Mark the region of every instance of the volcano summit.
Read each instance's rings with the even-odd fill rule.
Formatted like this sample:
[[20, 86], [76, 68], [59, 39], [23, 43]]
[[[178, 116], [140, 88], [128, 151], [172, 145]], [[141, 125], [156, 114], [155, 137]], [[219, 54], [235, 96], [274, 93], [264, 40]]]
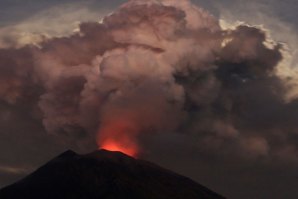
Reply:
[[177, 174], [146, 161], [135, 159], [120, 152], [113, 152], [105, 150], [101, 150], [85, 155], [79, 155], [72, 151], [68, 151], [55, 158], [24, 179], [1, 190], [0, 189], [0, 199], [223, 199], [223, 197], [187, 178]]

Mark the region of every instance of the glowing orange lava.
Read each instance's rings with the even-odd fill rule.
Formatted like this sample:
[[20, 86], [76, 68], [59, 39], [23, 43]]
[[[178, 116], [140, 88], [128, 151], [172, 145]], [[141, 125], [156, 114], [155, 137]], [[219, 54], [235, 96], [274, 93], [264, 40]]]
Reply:
[[111, 151], [119, 151], [126, 154], [130, 156], [136, 157], [138, 155], [139, 149], [138, 144], [136, 140], [136, 135], [137, 137], [138, 130], [135, 124], [131, 120], [120, 118], [114, 119], [110, 122], [106, 123], [101, 127], [99, 134], [98, 141], [98, 146], [101, 148]]
[[117, 151], [121, 152], [130, 156], [136, 157], [137, 155], [137, 150], [135, 146], [126, 146], [114, 140], [106, 140], [106, 141], [102, 143], [101, 148], [111, 151]]

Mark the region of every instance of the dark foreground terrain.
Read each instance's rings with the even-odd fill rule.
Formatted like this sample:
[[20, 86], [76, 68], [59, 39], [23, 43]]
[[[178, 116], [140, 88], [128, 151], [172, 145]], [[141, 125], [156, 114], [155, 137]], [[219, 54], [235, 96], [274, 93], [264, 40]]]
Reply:
[[162, 168], [146, 161], [135, 159], [119, 152], [112, 152], [104, 150], [100, 150], [86, 155], [79, 155], [72, 151], [68, 151], [49, 162], [27, 177], [20, 181], [1, 190], [0, 189], [0, 199], [223, 199], [223, 197], [217, 194], [189, 179]]

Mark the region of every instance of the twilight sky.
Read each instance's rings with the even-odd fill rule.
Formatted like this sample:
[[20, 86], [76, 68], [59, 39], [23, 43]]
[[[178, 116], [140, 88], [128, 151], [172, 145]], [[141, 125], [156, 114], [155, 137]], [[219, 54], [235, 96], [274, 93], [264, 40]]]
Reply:
[[[121, 0], [0, 0], [0, 187], [13, 183], [65, 150], [72, 149], [80, 153], [87, 153], [111, 138], [120, 137], [139, 149], [140, 156], [187, 176], [231, 199], [298, 198], [297, 186], [298, 182], [298, 102], [298, 78], [296, 54], [298, 42], [298, 2], [294, 0], [281, 1], [275, 0], [205, 0], [195, 0], [191, 2], [208, 11], [194, 10], [189, 5], [168, 0], [165, 4], [147, 8], [131, 3], [102, 21], [107, 27], [95, 24], [127, 1]], [[239, 21], [246, 24], [239, 26]], [[26, 44], [39, 45], [30, 47]]]

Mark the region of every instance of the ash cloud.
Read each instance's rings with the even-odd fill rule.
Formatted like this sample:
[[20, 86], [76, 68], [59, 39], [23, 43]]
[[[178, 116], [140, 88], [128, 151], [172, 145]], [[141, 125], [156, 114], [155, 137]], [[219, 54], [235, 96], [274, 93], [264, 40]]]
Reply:
[[[283, 45], [276, 43], [270, 48], [265, 44], [268, 38], [266, 32], [259, 28], [246, 25], [240, 25], [233, 29], [222, 29], [217, 19], [188, 1], [151, 1], [130, 1], [108, 16], [101, 23], [93, 22], [80, 23], [79, 31], [70, 36], [43, 40], [38, 46], [30, 45], [19, 48], [4, 48], [0, 50], [0, 102], [12, 106], [21, 107], [33, 118], [41, 122], [48, 133], [63, 136], [70, 140], [75, 139], [80, 147], [88, 147], [96, 142], [100, 145], [103, 140], [123, 136], [143, 148], [141, 138], [143, 134], [147, 136], [164, 133], [181, 133], [195, 141], [197, 150], [207, 154], [219, 151], [230, 156], [252, 159], [262, 157], [266, 159], [284, 159], [297, 162], [297, 143], [293, 138], [297, 137], [297, 100], [286, 101], [287, 83], [276, 71], [279, 64], [283, 59]], [[114, 125], [119, 126], [119, 132], [105, 131]]]

